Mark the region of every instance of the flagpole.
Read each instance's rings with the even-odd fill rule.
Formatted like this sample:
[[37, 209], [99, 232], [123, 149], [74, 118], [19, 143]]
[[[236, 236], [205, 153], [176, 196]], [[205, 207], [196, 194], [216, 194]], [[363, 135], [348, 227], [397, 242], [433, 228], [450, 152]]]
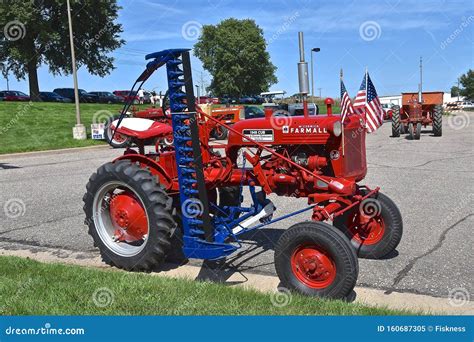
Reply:
[[[345, 150], [344, 133], [344, 128], [345, 114], [347, 113], [344, 113], [341, 119], [341, 123], [342, 131], [341, 135], [342, 143], [342, 155], [344, 158], [345, 154]], [[340, 72], [340, 84], [342, 88], [343, 76], [343, 70], [341, 67]], [[340, 100], [342, 103], [342, 96]]]
[[366, 88], [365, 97], [365, 104], [364, 108], [365, 112], [365, 120], [366, 128], [368, 131], [367, 126], [367, 109], [368, 87], [368, 69], [366, 66], [365, 75], [365, 84]]

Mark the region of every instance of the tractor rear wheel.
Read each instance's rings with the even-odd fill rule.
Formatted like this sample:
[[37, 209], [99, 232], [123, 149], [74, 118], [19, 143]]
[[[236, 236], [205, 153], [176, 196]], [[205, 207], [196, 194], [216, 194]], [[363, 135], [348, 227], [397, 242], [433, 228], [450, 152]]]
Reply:
[[408, 132], [411, 140], [415, 139], [414, 138], [414, 127], [413, 123], [409, 123], [408, 128]]
[[275, 247], [274, 261], [277, 274], [283, 286], [306, 295], [339, 299], [346, 298], [352, 291], [356, 283], [358, 275], [358, 261], [355, 252], [346, 236], [326, 223], [320, 222], [303, 222], [294, 225], [282, 234]]
[[400, 134], [405, 134], [407, 133], [407, 129], [405, 125], [402, 123], [400, 125]]
[[434, 136], [442, 136], [442, 121], [443, 109], [441, 105], [436, 105], [434, 108], [433, 113], [433, 117], [432, 121], [433, 131]]
[[416, 128], [416, 130], [414, 136], [415, 140], [419, 140], [420, 139], [422, 126], [421, 123], [417, 123]]
[[393, 108], [393, 112], [391, 120], [392, 120], [392, 137], [399, 137], [400, 135], [400, 107], [398, 106], [394, 106]]
[[157, 178], [148, 171], [126, 160], [116, 162], [104, 164], [91, 176], [87, 185], [87, 191], [83, 198], [87, 224], [95, 246], [99, 248], [103, 261], [108, 264], [128, 270], [149, 270], [163, 262], [167, 251], [170, 247], [171, 236], [177, 226], [172, 214], [172, 200], [157, 182]]
[[113, 134], [113, 131], [110, 126], [112, 122], [119, 119], [121, 115], [117, 115], [110, 117], [105, 124], [104, 131], [104, 137], [107, 142], [114, 148], [123, 148], [128, 147], [131, 143], [131, 138], [126, 136], [119, 133], [115, 134], [113, 139], [111, 139]]
[[[334, 226], [339, 229], [349, 238], [359, 257], [364, 258], [380, 259], [392, 252], [398, 245], [401, 239], [403, 232], [403, 223], [400, 211], [394, 202], [387, 196], [379, 192], [374, 197], [370, 197], [362, 201], [360, 205], [347, 211], [340, 216], [335, 218], [333, 222]], [[364, 196], [367, 192], [361, 191]], [[364, 216], [362, 221], [360, 216]]]

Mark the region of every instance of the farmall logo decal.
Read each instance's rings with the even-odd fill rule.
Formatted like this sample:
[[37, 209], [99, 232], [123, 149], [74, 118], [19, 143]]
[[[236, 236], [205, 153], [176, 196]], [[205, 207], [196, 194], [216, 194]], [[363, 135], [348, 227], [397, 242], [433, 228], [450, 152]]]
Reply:
[[296, 127], [284, 126], [282, 128], [282, 133], [287, 134], [320, 134], [327, 133], [327, 129], [326, 128], [322, 128], [317, 125], [301, 125]]

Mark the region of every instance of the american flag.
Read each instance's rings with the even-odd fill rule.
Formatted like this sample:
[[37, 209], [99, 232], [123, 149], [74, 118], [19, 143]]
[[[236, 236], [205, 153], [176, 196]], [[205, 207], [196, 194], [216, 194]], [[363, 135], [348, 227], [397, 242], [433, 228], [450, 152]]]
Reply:
[[382, 108], [375, 88], [369, 76], [368, 72], [366, 72], [359, 91], [356, 96], [354, 103], [354, 108], [355, 112], [361, 115], [365, 115], [367, 129], [369, 133], [373, 132], [379, 128], [383, 123], [383, 108]]
[[343, 123], [347, 115], [348, 116], [355, 114], [354, 109], [352, 102], [350, 98], [343, 82], [341, 77], [341, 110], [342, 120], [341, 120]]

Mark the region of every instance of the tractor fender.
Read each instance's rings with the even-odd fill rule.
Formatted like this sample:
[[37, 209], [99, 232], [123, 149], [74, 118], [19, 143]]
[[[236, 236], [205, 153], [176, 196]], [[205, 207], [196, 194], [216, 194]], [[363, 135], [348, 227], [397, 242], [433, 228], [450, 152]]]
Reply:
[[121, 160], [129, 160], [135, 163], [139, 163], [140, 167], [149, 169], [151, 173], [159, 178], [159, 183], [164, 186], [165, 190], [172, 190], [173, 183], [173, 179], [163, 167], [154, 160], [146, 156], [139, 154], [126, 154], [113, 160], [114, 163]]

